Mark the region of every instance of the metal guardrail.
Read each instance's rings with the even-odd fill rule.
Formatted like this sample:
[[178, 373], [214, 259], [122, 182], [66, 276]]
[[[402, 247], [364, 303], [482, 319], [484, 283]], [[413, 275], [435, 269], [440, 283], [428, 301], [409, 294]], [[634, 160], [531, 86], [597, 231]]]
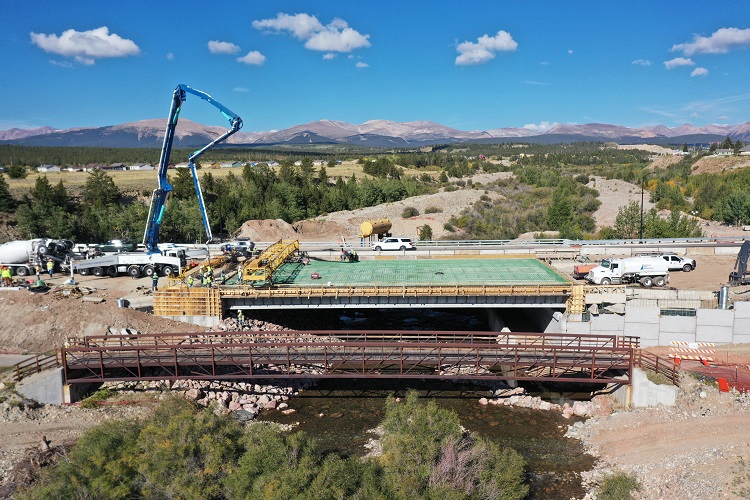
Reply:
[[62, 359], [59, 352], [55, 351], [34, 356], [34, 357], [21, 362], [13, 366], [13, 379], [16, 383], [20, 381], [25, 377], [37, 373], [49, 368], [58, 367], [62, 366]]
[[[684, 245], [709, 244], [722, 244], [730, 246], [740, 246], [746, 240], [750, 240], [750, 235], [746, 237], [672, 238], [601, 240], [538, 239], [532, 240], [418, 240], [414, 242], [418, 250], [423, 247], [466, 248], [483, 248], [500, 246], [505, 247], [516, 247], [520, 248], [537, 247], [543, 248], [599, 246], [611, 245], [620, 246], [655, 246], [669, 244]], [[317, 242], [304, 241], [299, 244], [305, 249], [340, 249], [341, 241]], [[370, 244], [366, 241], [364, 247], [355, 241], [347, 243], [356, 249], [361, 248], [370, 249]], [[272, 242], [256, 242], [259, 247], [272, 244]]]

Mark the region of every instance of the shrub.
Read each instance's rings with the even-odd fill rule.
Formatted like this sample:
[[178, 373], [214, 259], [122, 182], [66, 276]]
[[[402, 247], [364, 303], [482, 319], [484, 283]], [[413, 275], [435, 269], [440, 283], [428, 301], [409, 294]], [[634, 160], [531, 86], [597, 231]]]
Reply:
[[442, 213], [443, 211], [443, 209], [439, 207], [434, 206], [430, 206], [425, 209], [425, 213], [427, 214], [436, 213]]
[[632, 498], [632, 493], [641, 489], [641, 486], [636, 477], [633, 475], [620, 472], [608, 475], [603, 480], [599, 486], [597, 496], [598, 500], [628, 500]]
[[450, 222], [446, 222], [443, 226], [444, 230], [454, 233], [456, 231], [455, 227]]
[[114, 395], [114, 392], [111, 390], [106, 388], [98, 391], [97, 392], [81, 401], [81, 407], [86, 408], [95, 408], [99, 406], [99, 402], [105, 401]]
[[433, 232], [431, 226], [429, 225], [425, 225], [423, 226], [422, 226], [419, 232], [419, 239], [423, 241], [425, 241], [432, 240], [433, 236]]
[[408, 218], [420, 215], [420, 214], [419, 210], [415, 207], [411, 206], [403, 208], [402, 215], [401, 213], [402, 218]]

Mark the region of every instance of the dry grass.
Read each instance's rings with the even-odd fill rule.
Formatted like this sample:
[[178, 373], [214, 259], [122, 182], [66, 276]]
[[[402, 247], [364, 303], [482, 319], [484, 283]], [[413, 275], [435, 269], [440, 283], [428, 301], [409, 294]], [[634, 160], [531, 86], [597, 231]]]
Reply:
[[[11, 179], [6, 177], [11, 194], [17, 198], [26, 194], [33, 188], [38, 177], [46, 176], [51, 185], [56, 185], [61, 179], [69, 192], [75, 194], [79, 193], [87, 181], [89, 173], [85, 172], [56, 172], [42, 173], [32, 172], [24, 179]], [[156, 187], [158, 175], [156, 171], [108, 171], [108, 175], [112, 178], [118, 188], [124, 192], [150, 192]], [[330, 179], [341, 177], [348, 180], [352, 175], [356, 175], [357, 179], [373, 178], [363, 172], [363, 168], [355, 161], [347, 161], [333, 167], [326, 167], [327, 174]], [[228, 176], [230, 172], [237, 176], [241, 176], [242, 168], [224, 168], [222, 169], [199, 169], [198, 173], [201, 178], [206, 172], [210, 172], [215, 179], [222, 179]], [[404, 169], [405, 175], [416, 176], [423, 174], [425, 170], [409, 169]], [[426, 172], [436, 178], [439, 174], [439, 170]], [[315, 170], [320, 170], [316, 165]], [[172, 170], [169, 175], [174, 175]]]

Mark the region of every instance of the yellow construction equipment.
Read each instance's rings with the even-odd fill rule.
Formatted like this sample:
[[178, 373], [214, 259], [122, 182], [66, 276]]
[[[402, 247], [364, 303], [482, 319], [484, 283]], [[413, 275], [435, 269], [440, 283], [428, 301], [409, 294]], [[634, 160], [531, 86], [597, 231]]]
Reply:
[[245, 262], [242, 268], [241, 275], [243, 281], [251, 284], [262, 283], [271, 284], [273, 273], [292, 255], [299, 250], [299, 240], [279, 240], [266, 249], [259, 255], [254, 257], [250, 260]]

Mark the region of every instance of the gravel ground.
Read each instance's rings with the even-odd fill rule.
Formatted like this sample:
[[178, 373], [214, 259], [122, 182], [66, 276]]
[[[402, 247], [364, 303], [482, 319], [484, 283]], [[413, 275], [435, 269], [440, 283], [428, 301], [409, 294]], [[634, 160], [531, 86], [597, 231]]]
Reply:
[[[669, 499], [748, 498], [750, 494], [750, 434], [746, 431], [750, 420], [750, 397], [731, 393], [719, 393], [715, 387], [703, 385], [690, 376], [682, 376], [678, 404], [673, 407], [660, 407], [619, 411], [607, 416], [597, 416], [570, 426], [567, 436], [582, 440], [589, 453], [600, 458], [595, 469], [582, 475], [584, 483], [591, 489], [607, 474], [623, 472], [636, 476], [643, 488], [632, 498], [639, 499]], [[597, 498], [591, 493], [584, 498], [590, 499]]]

